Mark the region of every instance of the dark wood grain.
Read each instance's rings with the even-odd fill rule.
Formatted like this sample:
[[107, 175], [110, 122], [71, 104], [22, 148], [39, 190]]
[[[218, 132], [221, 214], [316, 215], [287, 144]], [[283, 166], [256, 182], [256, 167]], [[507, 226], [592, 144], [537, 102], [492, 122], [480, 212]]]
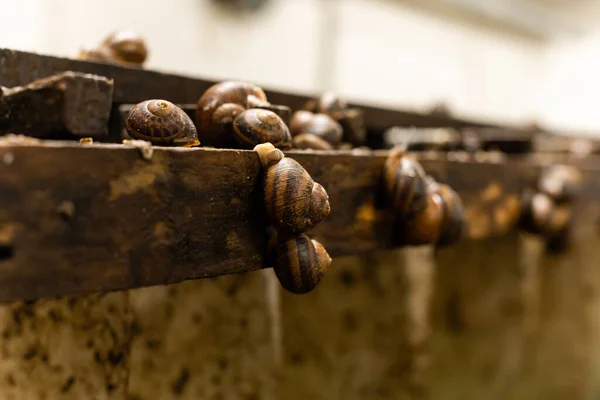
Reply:
[[[43, 55], [0, 48], [0, 85], [11, 87], [27, 84], [31, 81], [69, 70], [91, 73], [114, 79], [115, 83], [114, 98], [115, 103], [137, 103], [146, 99], [161, 98], [180, 104], [189, 103], [195, 104], [203, 92], [216, 81], [212, 81], [105, 63], [97, 63]], [[424, 126], [428, 127], [443, 126], [455, 127], [472, 126], [494, 126], [484, 122], [445, 117], [402, 110], [371, 106], [363, 104], [351, 104], [364, 110], [368, 130], [381, 132], [392, 126]], [[317, 94], [293, 94], [265, 88], [269, 101], [274, 104], [286, 105], [294, 109], [299, 109], [308, 100]]]
[[[143, 159], [140, 149], [119, 145], [101, 144], [81, 145], [70, 142], [43, 142], [7, 136], [0, 145], [0, 301], [139, 287], [262, 269], [266, 238], [261, 188], [262, 169], [254, 151], [155, 148], [151, 160]], [[384, 210], [380, 181], [386, 152], [324, 152], [319, 154], [295, 151], [288, 154], [302, 164], [329, 192], [332, 214], [309, 235], [323, 243], [333, 256], [363, 253], [402, 245], [394, 238], [390, 217]], [[460, 193], [466, 205], [472, 239], [500, 235], [514, 229], [514, 207], [520, 193], [545, 161], [528, 160], [499, 162], [482, 158], [457, 161], [422, 155], [425, 170], [441, 182], [447, 182]], [[600, 200], [600, 168], [587, 168], [587, 180], [582, 196]]]
[[109, 79], [95, 75], [67, 71], [30, 82], [23, 86], [7, 87], [0, 88], [0, 134], [10, 133], [25, 134], [30, 136], [54, 138], [70, 135], [79, 136], [98, 136], [107, 135], [107, 128], [112, 105], [113, 89], [113, 82]]

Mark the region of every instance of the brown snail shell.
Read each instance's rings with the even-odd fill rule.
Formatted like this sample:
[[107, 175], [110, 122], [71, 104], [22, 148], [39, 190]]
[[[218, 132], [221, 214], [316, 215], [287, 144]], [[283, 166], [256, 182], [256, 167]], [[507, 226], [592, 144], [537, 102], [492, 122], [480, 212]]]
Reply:
[[145, 41], [136, 32], [130, 31], [120, 31], [112, 33], [100, 46], [110, 49], [115, 60], [140, 65], [144, 63], [148, 55], [148, 50]]
[[444, 203], [440, 195], [434, 191], [430, 191], [427, 196], [427, 206], [422, 210], [404, 221], [404, 244], [409, 245], [419, 245], [432, 244], [437, 242], [445, 219], [444, 213], [445, 213]]
[[558, 204], [547, 194], [538, 192], [525, 196], [523, 209], [524, 213], [521, 223], [524, 228], [530, 232], [534, 233], [538, 233], [548, 237], [555, 236], [568, 228], [571, 217], [571, 207], [567, 204]]
[[114, 61], [114, 56], [112, 52], [109, 48], [101, 46], [100, 48], [89, 50], [81, 50], [78, 55], [77, 59], [88, 61], [104, 61], [102, 62], [110, 61]]
[[425, 173], [420, 164], [415, 160], [406, 157], [402, 148], [396, 148], [391, 150], [384, 166], [384, 179], [390, 206], [395, 215], [405, 219], [420, 212], [426, 208], [428, 204], [428, 193], [425, 177]]
[[287, 126], [278, 115], [271, 111], [260, 109], [248, 109], [237, 116], [233, 123], [234, 136], [237, 142], [241, 144], [243, 147], [252, 148], [258, 144], [270, 142], [277, 148], [291, 148], [291, 136]]
[[549, 196], [554, 200], [558, 202], [565, 202], [574, 198], [580, 187], [582, 178], [578, 169], [572, 166], [564, 165], [556, 165], [548, 168], [542, 173], [538, 182], [538, 189]]
[[207, 89], [198, 101], [196, 109], [196, 121], [200, 134], [200, 138], [205, 145], [224, 148], [236, 147], [232, 123], [239, 114], [249, 108], [248, 103], [254, 104], [267, 101], [266, 95], [260, 87], [241, 81], [225, 81], [214, 85]]
[[343, 134], [343, 130], [341, 125], [327, 114], [320, 113], [316, 114], [305, 111], [297, 111], [292, 117], [290, 124], [290, 131], [293, 137], [300, 134], [308, 133], [316, 135], [328, 142], [333, 146], [336, 146], [341, 141]]
[[309, 111], [316, 113], [329, 113], [333, 111], [339, 111], [347, 109], [348, 107], [346, 102], [335, 94], [331, 92], [324, 92], [318, 99], [310, 100], [304, 105], [303, 109]]
[[324, 188], [313, 180], [306, 170], [296, 161], [283, 155], [279, 149], [275, 149], [272, 144], [266, 143], [255, 147], [265, 171], [264, 178], [264, 186], [265, 206], [269, 223], [275, 227], [278, 232], [286, 234], [296, 234], [308, 231], [322, 221], [330, 212], [329, 196]]
[[127, 132], [132, 138], [150, 141], [154, 144], [169, 145], [188, 147], [199, 145], [196, 129], [192, 121], [184, 111], [169, 101], [157, 99], [145, 101], [136, 105], [129, 113], [125, 122]]
[[320, 242], [311, 239], [304, 234], [290, 238], [280, 239], [274, 249], [273, 269], [283, 288], [292, 293], [297, 294], [304, 294], [313, 290], [319, 283], [331, 264], [331, 258]]
[[464, 215], [464, 208], [460, 196], [452, 189], [448, 185], [442, 184], [436, 184], [434, 189], [440, 196], [443, 202], [444, 208], [444, 218], [437, 243], [436, 243], [438, 247], [446, 247], [459, 241], [462, 237], [466, 229], [466, 221]]
[[296, 149], [302, 149], [325, 150], [333, 150], [333, 147], [330, 143], [318, 136], [310, 133], [304, 133], [293, 137], [292, 142], [292, 147]]

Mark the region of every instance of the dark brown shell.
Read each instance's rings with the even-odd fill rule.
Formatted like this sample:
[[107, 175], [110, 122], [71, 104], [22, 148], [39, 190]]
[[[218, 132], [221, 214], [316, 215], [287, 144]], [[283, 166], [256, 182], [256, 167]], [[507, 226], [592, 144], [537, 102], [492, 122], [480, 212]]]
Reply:
[[266, 212], [270, 223], [281, 233], [294, 234], [305, 232], [312, 228], [323, 220], [330, 212], [330, 207], [328, 194], [322, 186], [314, 181], [305, 169], [296, 161], [286, 156], [277, 161], [267, 165], [265, 172], [264, 187]]
[[343, 131], [341, 125], [327, 114], [318, 113], [318, 114], [311, 113], [307, 111], [297, 111], [292, 117], [290, 124], [290, 131], [293, 136], [308, 133], [316, 135], [329, 142], [332, 146], [336, 146], [341, 140], [343, 135]]
[[197, 104], [196, 111], [196, 121], [200, 135], [200, 139], [204, 145], [226, 148], [237, 147], [237, 144], [234, 138], [233, 125], [233, 120], [242, 112], [248, 108], [249, 95], [251, 102], [262, 101], [266, 102], [267, 100], [265, 93], [260, 87], [241, 81], [226, 81], [214, 85], [204, 92]]
[[278, 115], [273, 112], [262, 109], [250, 109], [241, 113], [233, 122], [234, 137], [238, 143], [247, 148], [254, 148], [257, 144], [271, 142], [276, 148], [291, 148], [291, 136], [287, 126]]
[[320, 137], [316, 135], [309, 133], [304, 133], [293, 137], [292, 142], [292, 147], [295, 149], [302, 149], [325, 150], [333, 150], [333, 146], [328, 142], [324, 140]]
[[390, 151], [389, 155], [384, 168], [384, 179], [390, 206], [395, 215], [402, 218], [407, 218], [418, 213], [426, 208], [428, 203], [427, 194], [427, 186], [425, 178], [425, 173], [420, 164], [415, 160], [406, 157], [401, 149], [395, 149]]
[[136, 33], [132, 31], [120, 31], [112, 34], [103, 42], [102, 46], [111, 50], [116, 60], [140, 65], [144, 63], [147, 58], [148, 50], [145, 41]]
[[418, 245], [433, 244], [437, 242], [444, 222], [444, 212], [445, 212], [443, 200], [439, 194], [432, 191], [428, 193], [427, 200], [427, 207], [405, 221], [404, 226], [404, 244], [409, 245]]
[[442, 199], [444, 207], [444, 219], [439, 236], [437, 244], [438, 247], [445, 247], [453, 244], [457, 242], [463, 237], [466, 227], [466, 221], [464, 215], [464, 208], [460, 196], [452, 189], [448, 185], [442, 184], [438, 184], [435, 189]]
[[331, 259], [324, 247], [319, 242], [312, 240], [306, 235], [300, 235], [289, 239], [281, 239], [274, 248], [274, 253], [273, 268], [283, 288], [292, 293], [297, 294], [303, 294], [312, 291], [319, 283], [331, 264]]
[[542, 173], [538, 182], [538, 190], [548, 195], [554, 200], [558, 202], [565, 202], [573, 199], [577, 193], [581, 185], [581, 175], [576, 167], [565, 165], [557, 165], [546, 168]]
[[184, 111], [169, 101], [156, 99], [145, 101], [136, 105], [129, 113], [125, 122], [127, 132], [132, 138], [150, 141], [155, 144], [181, 146], [186, 147], [195, 146], [199, 144], [195, 126], [192, 121]]

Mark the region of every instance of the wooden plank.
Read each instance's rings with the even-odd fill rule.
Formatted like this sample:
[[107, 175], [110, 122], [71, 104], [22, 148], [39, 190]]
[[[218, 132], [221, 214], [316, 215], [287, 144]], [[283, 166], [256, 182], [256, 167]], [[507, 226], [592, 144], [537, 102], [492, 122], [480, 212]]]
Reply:
[[[263, 267], [266, 237], [261, 189], [262, 170], [255, 151], [156, 148], [148, 161], [137, 148], [111, 144], [82, 145], [71, 142], [50, 142], [7, 138], [0, 142], [0, 256], [2, 267], [0, 271], [0, 301], [139, 287], [255, 270]], [[290, 152], [329, 193], [332, 212], [310, 235], [323, 243], [332, 255], [357, 254], [401, 245], [393, 235], [390, 215], [385, 211], [381, 190], [381, 173], [387, 152], [334, 152], [328, 153]], [[454, 161], [422, 155], [422, 163], [429, 174], [457, 189], [465, 202], [470, 237], [475, 239], [504, 234], [514, 229], [521, 191], [537, 173], [540, 164], [530, 160], [500, 162], [482, 157]], [[582, 196], [597, 200], [600, 196], [600, 170], [588, 169]]]
[[0, 87], [0, 134], [11, 133], [23, 134], [38, 137], [58, 138], [69, 135], [82, 136], [97, 136], [107, 135], [107, 128], [112, 105], [113, 82], [101, 76], [71, 72], [66, 72], [34, 81], [22, 86], [7, 88]]
[[[215, 82], [206, 80], [110, 64], [98, 63], [62, 58], [0, 48], [0, 85], [9, 87], [24, 85], [34, 80], [39, 79], [68, 70], [95, 74], [114, 79], [115, 83], [114, 99], [116, 103], [134, 103], [153, 98], [164, 98], [175, 103], [190, 103], [195, 104], [203, 92]], [[382, 132], [392, 126], [447, 126], [451, 127], [474, 126], [494, 126], [492, 124], [387, 108], [371, 106], [364, 104], [351, 104], [364, 110], [366, 126], [369, 130]], [[282, 104], [298, 110], [305, 102], [316, 94], [294, 94], [265, 88], [269, 99], [274, 104]]]

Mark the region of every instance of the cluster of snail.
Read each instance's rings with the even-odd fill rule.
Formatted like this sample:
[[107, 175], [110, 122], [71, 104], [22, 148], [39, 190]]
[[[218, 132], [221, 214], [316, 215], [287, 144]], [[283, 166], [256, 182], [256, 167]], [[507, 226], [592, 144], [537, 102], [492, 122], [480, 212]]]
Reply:
[[431, 177], [426, 175], [421, 165], [415, 160], [408, 157], [404, 147], [396, 147], [390, 151], [384, 167], [384, 178], [390, 210], [396, 219], [397, 237], [401, 244], [414, 246], [419, 245], [432, 244], [439, 248], [448, 246], [458, 241], [462, 236], [465, 229], [464, 210], [462, 202], [458, 194], [447, 185], [438, 183]]
[[582, 185], [582, 176], [576, 167], [565, 165], [554, 165], [543, 170], [534, 188], [526, 191], [523, 196], [522, 205], [522, 212], [520, 224], [523, 229], [531, 233], [539, 234], [546, 238], [549, 244], [555, 244], [560, 246], [565, 244], [563, 240], [568, 231], [572, 215], [572, 203]]
[[327, 150], [352, 147], [350, 143], [359, 144], [363, 142], [366, 135], [362, 114], [359, 110], [347, 107], [344, 102], [331, 94], [325, 94], [320, 99], [308, 102], [304, 107], [312, 110], [300, 110], [293, 114], [288, 106], [270, 104], [265, 93], [259, 86], [239, 81], [225, 81], [212, 86], [203, 93], [196, 105], [195, 122], [180, 108], [165, 100], [154, 99], [137, 104], [131, 111], [126, 120], [127, 133], [131, 138], [146, 140], [158, 145], [187, 146], [197, 146], [201, 142], [203, 146], [222, 148], [240, 148], [251, 149], [258, 144], [268, 142], [281, 149], [295, 148], [300, 149]]
[[77, 57], [82, 60], [108, 62], [141, 67], [147, 58], [148, 54], [148, 50], [145, 41], [136, 32], [130, 31], [119, 31], [111, 34], [96, 48], [89, 50], [81, 50]]
[[308, 293], [316, 287], [331, 263], [331, 258], [321, 243], [308, 237], [305, 233], [321, 222], [330, 212], [329, 196], [323, 186], [313, 180], [309, 173], [296, 161], [284, 155], [281, 150], [276, 148], [270, 143], [258, 144], [254, 149], [258, 154], [264, 170], [263, 188], [265, 208], [269, 226], [273, 227], [275, 232], [269, 245], [269, 261], [283, 288], [294, 294]]

